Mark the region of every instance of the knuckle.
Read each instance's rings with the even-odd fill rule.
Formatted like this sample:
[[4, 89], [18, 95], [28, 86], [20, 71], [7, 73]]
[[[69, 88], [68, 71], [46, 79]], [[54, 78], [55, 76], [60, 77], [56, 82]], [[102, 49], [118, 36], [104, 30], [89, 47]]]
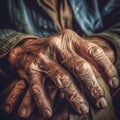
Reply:
[[[56, 77], [57, 80], [56, 83], [58, 86], [58, 87], [62, 88], [68, 86], [70, 82], [70, 76], [64, 73], [65, 74], [58, 74]], [[61, 83], [61, 84], [60, 85], [60, 83]]]
[[37, 95], [41, 96], [43, 94], [42, 90], [41, 90], [39, 85], [36, 84], [31, 87], [32, 93], [33, 95], [37, 96]]
[[32, 62], [30, 64], [26, 64], [25, 69], [25, 70], [28, 75], [32, 75], [38, 72], [35, 71], [39, 70], [38, 65], [37, 65]]
[[24, 80], [20, 80], [16, 85], [16, 88], [23, 89], [27, 86], [26, 85]]
[[26, 102], [27, 102], [31, 101], [32, 97], [30, 93], [30, 91], [29, 89], [26, 93], [24, 98]]
[[92, 44], [92, 45], [88, 47], [87, 52], [90, 56], [96, 58], [94, 59], [99, 60], [103, 58], [104, 58], [105, 55], [103, 49], [100, 47], [96, 45]]
[[80, 96], [81, 95], [77, 92], [73, 92], [71, 96], [70, 97], [70, 101], [73, 102], [82, 101], [83, 103], [84, 100], [82, 95]]
[[92, 98], [93, 97], [95, 99], [100, 98], [98, 97], [104, 96], [104, 90], [103, 89], [97, 81], [92, 79], [90, 76], [89, 78], [85, 80], [85, 85], [87, 88], [87, 89], [89, 92]]
[[83, 61], [84, 62], [79, 61], [75, 63], [73, 67], [73, 69], [74, 73], [79, 75], [82, 76], [89, 75], [90, 73], [90, 69], [91, 69], [89, 64], [87, 62]]
[[15, 91], [10, 97], [11, 100], [15, 100], [16, 98], [17, 93]]
[[112, 72], [114, 68], [112, 64], [111, 64], [107, 66], [105, 70], [105, 72], [109, 72], [107, 73], [111, 72], [110, 73]]
[[104, 92], [100, 87], [93, 85], [92, 86], [90, 89], [91, 96], [96, 99], [100, 98], [100, 97], [104, 96]]
[[117, 71], [113, 64], [108, 65], [105, 69], [105, 72], [109, 78], [111, 76], [112, 77], [117, 75]]
[[29, 104], [30, 103], [32, 99], [30, 95], [29, 96], [25, 96], [25, 102]]
[[7, 104], [11, 104], [10, 105], [14, 103], [15, 103], [16, 99], [17, 101], [16, 94], [18, 93], [14, 92], [12, 94], [7, 97], [9, 98], [7, 98], [5, 103]]
[[76, 87], [76, 85], [75, 85], [73, 80], [72, 77], [73, 76], [71, 76], [67, 73], [65, 74], [59, 75], [58, 74], [57, 79], [60, 80], [62, 85], [59, 87], [61, 89], [68, 99], [71, 99], [79, 97]]

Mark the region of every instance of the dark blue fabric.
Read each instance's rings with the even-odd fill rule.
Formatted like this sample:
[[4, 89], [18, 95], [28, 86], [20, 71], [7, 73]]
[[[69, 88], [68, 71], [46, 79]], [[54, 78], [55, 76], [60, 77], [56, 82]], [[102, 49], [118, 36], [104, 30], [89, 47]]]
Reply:
[[[6, 12], [5, 13], [1, 12], [4, 10], [0, 10], [1, 15], [0, 19], [5, 16], [4, 20], [3, 21], [7, 23], [6, 25], [8, 26], [12, 24], [12, 27], [19, 31], [36, 35], [43, 37], [45, 37], [53, 34], [59, 31], [53, 20], [50, 15], [49, 15], [45, 12], [45, 8], [42, 5], [40, 1], [41, 0], [1, 0], [0, 3], [0, 9], [5, 9]], [[91, 35], [91, 34], [100, 32], [106, 29], [110, 26], [120, 21], [120, 0], [69, 0], [69, 3], [71, 7], [74, 18], [73, 25], [74, 23], [73, 29], [81, 35], [83, 34], [87, 35]], [[7, 19], [10, 18], [6, 15], [10, 15], [11, 20]], [[8, 4], [8, 8], [7, 6]], [[6, 9], [5, 7], [6, 5]]]

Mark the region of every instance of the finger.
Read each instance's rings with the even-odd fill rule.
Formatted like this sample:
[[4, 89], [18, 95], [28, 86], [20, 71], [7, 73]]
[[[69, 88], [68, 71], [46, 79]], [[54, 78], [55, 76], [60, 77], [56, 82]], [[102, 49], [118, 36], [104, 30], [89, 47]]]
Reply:
[[41, 54], [42, 61], [42, 65], [45, 65], [45, 68], [44, 66], [45, 69], [42, 69], [43, 72], [49, 76], [54, 83], [65, 95], [65, 96], [70, 103], [77, 112], [83, 114], [83, 113], [87, 113], [89, 110], [88, 105], [82, 94], [75, 84], [71, 75], [61, 66], [55, 62], [56, 61], [51, 60], [45, 56]]
[[19, 115], [24, 118], [28, 118], [31, 114], [33, 110], [34, 106], [31, 95], [29, 90], [28, 89], [20, 105], [18, 112]]
[[44, 81], [44, 77], [42, 75], [41, 76], [39, 72], [35, 72], [35, 73], [31, 75], [30, 80], [30, 84], [31, 94], [32, 94], [35, 101], [39, 110], [43, 115], [44, 117], [49, 118], [52, 116], [52, 109], [49, 99], [47, 97], [45, 89], [42, 83]]
[[74, 55], [70, 57], [70, 54], [69, 57], [67, 60], [67, 61], [64, 62], [64, 65], [75, 75], [78, 80], [80, 85], [83, 84], [87, 91], [90, 95], [90, 96], [96, 104], [98, 108], [106, 108], [108, 104], [107, 103], [106, 99], [105, 98], [104, 91], [103, 89], [98, 82], [96, 77], [92, 69], [92, 68], [88, 62], [79, 56], [74, 54]]
[[25, 89], [26, 84], [25, 86], [25, 81], [24, 80], [20, 80], [20, 82], [19, 80], [13, 89], [8, 96], [5, 102], [4, 108], [5, 112], [9, 114], [12, 113], [12, 112], [15, 108], [15, 106], [17, 102], [18, 100], [19, 102], [19, 98], [24, 91]]
[[[119, 77], [117, 71], [115, 67], [106, 55], [102, 48], [101, 48], [93, 43], [85, 42], [87, 41], [83, 41], [81, 42], [81, 46], [80, 50], [82, 51], [82, 55], [83, 53], [91, 62], [91, 59], [94, 63], [93, 64], [102, 70], [100, 72], [104, 73], [108, 79], [109, 85], [112, 87], [117, 87], [119, 84]], [[85, 44], [84, 46], [82, 45]]]
[[[15, 60], [17, 60], [14, 62], [16, 62], [15, 66], [19, 68], [18, 72], [21, 77], [26, 78], [27, 78], [26, 81], [27, 79], [30, 85], [30, 88], [32, 96], [33, 96], [36, 103], [40, 112], [47, 118], [50, 118], [52, 115], [52, 108], [49, 100], [46, 95], [45, 89], [43, 85], [43, 81], [44, 81], [42, 76], [41, 76], [38, 68], [37, 67], [36, 58], [37, 60], [36, 56], [32, 55], [27, 55], [25, 52], [30, 50], [27, 48], [26, 51], [23, 51], [23, 54], [19, 54]], [[13, 59], [16, 54], [16, 51], [18, 50], [11, 51], [13, 52]], [[22, 59], [22, 61], [18, 61], [20, 60], [21, 57]], [[20, 68], [23, 68], [23, 70], [21, 69], [20, 71]], [[22, 51], [20, 48], [20, 52]], [[31, 50], [33, 50], [33, 49], [29, 49]], [[24, 72], [25, 70], [25, 74]]]

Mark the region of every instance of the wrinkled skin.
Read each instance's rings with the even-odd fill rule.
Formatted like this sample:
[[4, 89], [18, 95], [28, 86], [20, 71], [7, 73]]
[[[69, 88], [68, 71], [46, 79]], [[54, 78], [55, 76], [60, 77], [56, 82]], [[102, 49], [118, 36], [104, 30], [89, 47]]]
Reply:
[[[17, 111], [20, 116], [24, 118], [28, 118], [30, 116], [34, 109], [36, 109], [33, 98], [32, 97], [30, 93], [30, 89], [27, 86], [25, 81], [23, 80], [19, 80], [18, 78], [18, 81], [11, 92], [10, 93], [7, 98], [5, 102], [4, 108], [5, 112], [9, 114], [13, 112], [14, 110], [15, 112], [15, 107], [18, 103], [19, 100], [22, 99], [21, 104], [20, 103], [19, 107], [18, 111]], [[47, 80], [47, 83], [45, 85], [46, 91], [52, 106], [53, 109], [54, 105], [54, 101], [56, 94], [58, 94], [57, 97], [59, 94], [59, 99], [63, 99], [65, 97], [61, 97], [61, 93], [58, 90], [54, 84]], [[45, 117], [47, 117], [46, 115]]]
[[[84, 96], [81, 91], [80, 86], [84, 86], [85, 91], [89, 94], [89, 96], [95, 104], [97, 108], [106, 108], [108, 105], [104, 95], [104, 91], [102, 87], [97, 80], [99, 77], [103, 77], [108, 84], [112, 87], [117, 87], [119, 83], [119, 78], [115, 66], [113, 65], [114, 59], [114, 54], [112, 50], [109, 45], [105, 42], [98, 42], [97, 38], [85, 40], [79, 36], [71, 30], [67, 29], [56, 35], [46, 38], [42, 38], [35, 40], [30, 39], [24, 42], [23, 44], [12, 49], [9, 55], [9, 61], [12, 67], [16, 70], [20, 77], [27, 81], [30, 85], [29, 89], [26, 93], [18, 111], [19, 115], [23, 117], [28, 117], [31, 113], [34, 107], [31, 103], [33, 97], [38, 108], [43, 115], [43, 116], [48, 118], [52, 116], [52, 108], [54, 101], [55, 96], [57, 91], [59, 90], [72, 106], [77, 113], [83, 114], [89, 112], [89, 106]], [[5, 109], [8, 113], [12, 112], [17, 99], [23, 89], [20, 87], [15, 87], [6, 100], [5, 105]], [[48, 76], [54, 84], [54, 90], [48, 93], [45, 86], [46, 80]], [[7, 109], [7, 104], [12, 108]], [[11, 96], [17, 96], [13, 100]], [[28, 111], [26, 115], [25, 109]], [[19, 81], [16, 86], [19, 86]], [[30, 107], [24, 107], [28, 105]], [[13, 91], [18, 91], [16, 93]], [[21, 82], [24, 83], [24, 81]]]

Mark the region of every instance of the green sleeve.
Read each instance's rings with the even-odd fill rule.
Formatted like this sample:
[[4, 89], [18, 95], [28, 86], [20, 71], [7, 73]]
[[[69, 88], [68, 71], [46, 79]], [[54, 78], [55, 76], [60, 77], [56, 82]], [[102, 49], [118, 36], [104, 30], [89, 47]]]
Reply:
[[39, 37], [37, 37], [32, 35], [28, 35], [23, 33], [18, 32], [14, 30], [6, 29], [2, 29], [4, 30], [0, 30], [0, 58], [4, 57], [9, 51], [11, 49], [19, 42], [25, 39], [30, 38], [34, 38], [32, 39], [37, 38]]

